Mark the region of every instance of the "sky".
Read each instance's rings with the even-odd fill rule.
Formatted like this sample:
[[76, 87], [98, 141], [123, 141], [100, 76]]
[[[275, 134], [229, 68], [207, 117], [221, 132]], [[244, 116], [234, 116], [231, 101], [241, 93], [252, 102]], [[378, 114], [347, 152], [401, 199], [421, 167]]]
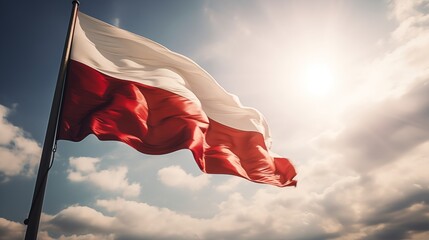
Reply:
[[[290, 159], [297, 169], [298, 187], [283, 188], [253, 183], [235, 176], [202, 174], [188, 150], [157, 156], [143, 154], [120, 142], [101, 142], [91, 135], [79, 143], [59, 141], [54, 163], [50, 171], [39, 232], [39, 239], [85, 240], [104, 239], [330, 239], [338, 240], [409, 239], [429, 239], [429, 69], [429, 0], [328, 0], [324, 1], [296, 0], [218, 0], [144, 1], [82, 0], [80, 10], [91, 16], [148, 38], [192, 59], [205, 69], [228, 91], [238, 96], [244, 105], [257, 108], [267, 118], [273, 138], [273, 151]], [[22, 239], [25, 231], [23, 223], [29, 212], [44, 137], [72, 4], [68, 1], [17, 1], [2, 1], [0, 49], [1, 72], [0, 85], [0, 240]]]

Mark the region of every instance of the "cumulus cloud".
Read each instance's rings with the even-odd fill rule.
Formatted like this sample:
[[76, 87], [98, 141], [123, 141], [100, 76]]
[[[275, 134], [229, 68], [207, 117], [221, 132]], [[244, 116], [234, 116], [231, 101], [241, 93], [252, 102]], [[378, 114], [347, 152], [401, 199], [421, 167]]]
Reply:
[[392, 18], [398, 21], [399, 25], [396, 30], [392, 34], [395, 39], [400, 41], [403, 40], [409, 40], [413, 38], [417, 37], [426, 31], [427, 24], [429, 23], [429, 18], [426, 12], [429, 2], [426, 0], [402, 1], [395, 0], [390, 2], [392, 10], [391, 14]]
[[427, 95], [429, 91], [429, 77], [428, 83], [418, 84], [408, 92], [399, 97], [386, 99], [383, 101], [367, 105], [360, 106], [361, 110], [357, 110], [350, 111], [349, 115], [345, 120], [347, 123], [341, 131], [335, 134], [326, 134], [320, 143], [323, 148], [343, 155], [350, 164], [360, 170], [370, 170], [381, 165], [390, 163], [400, 157], [406, 154], [415, 147], [429, 139], [429, 127], [427, 123], [429, 120], [429, 99]]
[[429, 219], [428, 199], [429, 195], [429, 181], [426, 176], [425, 170], [419, 168], [427, 169], [429, 166], [427, 159], [429, 140], [415, 148], [406, 155], [391, 164], [379, 168], [369, 174], [363, 174], [354, 181], [345, 182], [342, 187], [335, 187], [335, 191], [330, 191], [323, 195], [318, 201], [318, 205], [325, 208], [326, 213], [338, 220], [344, 224], [344, 229], [340, 232], [342, 237], [338, 239], [425, 239], [419, 237], [429, 231], [429, 228], [426, 223]]
[[358, 98], [355, 104], [345, 111], [342, 130], [326, 133], [320, 140], [320, 146], [326, 150], [341, 154], [353, 167], [363, 171], [368, 171], [376, 167], [391, 163], [407, 153], [415, 147], [429, 139], [429, 128], [427, 124], [429, 120], [429, 101], [427, 97], [429, 90], [429, 62], [427, 45], [429, 41], [429, 28], [427, 22], [429, 16], [427, 9], [429, 1], [421, 0], [417, 1], [391, 1], [391, 15], [399, 24], [392, 34], [392, 45], [395, 46], [382, 57], [373, 62], [368, 73], [363, 75], [362, 84], [356, 91]]
[[0, 104], [0, 176], [3, 175], [6, 180], [10, 177], [19, 175], [28, 176], [33, 176], [35, 169], [40, 158], [41, 149], [36, 141], [28, 137], [23, 129], [10, 123], [6, 118], [11, 110]]
[[[367, 89], [356, 104], [344, 113], [343, 128], [339, 131], [333, 131], [323, 135], [316, 143], [332, 158], [324, 160], [331, 164], [327, 169], [326, 163], [317, 163], [329, 172], [329, 175], [323, 174], [324, 179], [331, 175], [331, 179], [321, 180], [322, 184], [330, 186], [312, 202], [325, 211], [321, 215], [331, 215], [343, 225], [338, 239], [424, 239], [429, 230], [427, 226], [429, 211], [428, 207], [429, 183], [424, 169], [428, 169], [429, 129], [429, 101], [427, 97], [429, 90], [429, 79], [427, 51], [429, 40], [429, 29], [426, 23], [428, 14], [422, 6], [427, 5], [428, 1], [392, 1], [392, 12], [397, 21], [403, 21], [392, 34], [393, 40], [398, 45], [374, 63], [362, 89]], [[333, 177], [344, 181], [334, 183]], [[317, 167], [314, 161], [309, 168]], [[341, 167], [344, 172], [338, 172]]]
[[426, 0], [418, 0], [416, 1], [390, 1], [392, 19], [398, 23], [397, 28], [391, 33], [391, 37], [386, 44], [387, 50], [385, 54], [372, 62], [356, 90], [362, 93], [357, 95], [360, 101], [363, 102], [367, 99], [373, 100], [374, 99], [378, 100], [391, 97], [399, 97], [407, 93], [418, 84], [423, 84], [428, 82], [429, 70], [427, 67], [429, 63], [427, 44], [429, 41], [429, 15], [427, 11], [429, 2]]
[[[260, 189], [248, 199], [239, 193], [233, 193], [218, 205], [218, 210], [216, 214], [207, 218], [198, 218], [176, 212], [171, 210], [150, 205], [146, 203], [126, 200], [122, 199], [98, 200], [96, 205], [108, 213], [108, 215], [88, 207], [78, 206], [72, 206], [63, 210], [54, 216], [49, 217], [44, 225], [43, 230], [60, 232], [67, 236], [72, 234], [77, 236], [91, 234], [102, 239], [112, 235], [116, 239], [232, 239], [282, 239], [287, 238], [296, 239], [375, 239], [379, 236], [391, 236], [397, 234], [405, 239], [412, 239], [416, 236], [423, 234], [427, 229], [424, 224], [429, 218], [427, 200], [427, 194], [408, 194], [414, 192], [417, 188], [404, 189], [403, 194], [411, 197], [401, 200], [395, 199], [391, 193], [383, 192], [377, 192], [378, 189], [394, 190], [395, 178], [382, 178], [370, 181], [364, 186], [365, 181], [359, 177], [340, 178], [323, 192], [319, 193], [310, 187], [304, 187], [303, 191], [297, 192], [291, 188], [287, 191], [274, 189]], [[417, 176], [413, 173], [403, 174], [403, 178], [408, 178], [414, 175], [416, 179], [422, 178], [423, 170]], [[417, 182], [425, 186], [429, 186], [427, 180]], [[342, 169], [334, 169], [339, 175]], [[400, 163], [397, 170], [401, 170]]]
[[95, 234], [101, 230], [99, 229], [105, 229], [113, 226], [113, 222], [116, 220], [112, 217], [105, 216], [101, 213], [91, 208], [83, 206], [73, 205], [75, 206], [70, 206], [64, 209], [54, 216], [44, 215], [43, 221], [49, 223], [55, 223], [55, 225], [48, 225], [44, 228], [58, 232], [68, 233], [72, 235], [75, 233], [79, 233], [79, 235]]
[[210, 176], [206, 174], [202, 174], [198, 176], [194, 176], [185, 172], [180, 166], [168, 166], [170, 167], [163, 168], [158, 171], [158, 177], [163, 184], [170, 187], [174, 187], [186, 189], [194, 191], [198, 190], [209, 184], [209, 180]]
[[25, 229], [23, 225], [19, 223], [7, 220], [8, 219], [0, 218], [0, 240], [19, 240], [23, 239]]
[[76, 235], [74, 234], [70, 236], [66, 236], [62, 235], [57, 239], [60, 240], [96, 240], [103, 239], [108, 240], [112, 240], [115, 238], [111, 235], [106, 236], [104, 235], [102, 236], [98, 235], [90, 234], [80, 235]]
[[76, 236], [69, 239], [81, 239], [77, 237], [88, 236], [89, 233], [96, 239], [195, 239], [195, 231], [199, 230], [194, 227], [200, 224], [198, 219], [176, 213], [168, 209], [151, 206], [145, 203], [130, 201], [120, 198], [112, 200], [98, 200], [96, 205], [115, 215], [115, 217], [111, 217], [88, 207], [80, 206], [72, 206], [67, 208], [52, 216], [47, 216], [42, 226], [44, 230], [59, 232], [63, 233], [64, 237], [71, 236]]
[[302, 179], [297, 189], [262, 188], [247, 197], [238, 192], [233, 192], [217, 205], [217, 211], [211, 216], [201, 218], [137, 201], [126, 200], [122, 198], [97, 200], [94, 207], [76, 205], [70, 206], [53, 215], [44, 215], [42, 219], [41, 230], [48, 233], [52, 236], [57, 235], [64, 239], [209, 239], [339, 239], [349, 240], [358, 239], [425, 239], [429, 230], [427, 223], [429, 219], [429, 180], [426, 176], [429, 165], [429, 141], [418, 146], [392, 164], [380, 167], [368, 174], [360, 174], [347, 168], [347, 164], [339, 162], [337, 158], [325, 159], [317, 164], [311, 163], [301, 167], [301, 174], [312, 177]]
[[[90, 208], [78, 206], [70, 207], [51, 217], [44, 225], [43, 229], [51, 231], [56, 230], [65, 234], [86, 235], [89, 231], [101, 239], [106, 236], [114, 235], [116, 239], [229, 239], [233, 237], [237, 239], [260, 239], [265, 231], [271, 231], [275, 228], [275, 232], [270, 232], [270, 236], [281, 233], [290, 231], [291, 229], [285, 231], [281, 220], [274, 227], [270, 227], [273, 222], [269, 215], [270, 205], [262, 202], [260, 198], [270, 197], [263, 194], [252, 200], [246, 200], [239, 194], [233, 194], [229, 199], [219, 205], [220, 212], [212, 218], [202, 219], [193, 217], [166, 209], [153, 206], [143, 203], [121, 199], [107, 200], [98, 200], [96, 204], [117, 217], [107, 216]], [[279, 236], [271, 239], [281, 239]], [[91, 215], [94, 219], [87, 219]], [[90, 222], [85, 227], [85, 222]], [[276, 210], [285, 210], [286, 208]]]
[[[26, 226], [22, 224], [2, 218], [0, 218], [0, 240], [20, 240], [24, 239], [25, 234]], [[85, 234], [79, 235], [73, 234], [66, 236], [63, 234], [56, 238], [50, 236], [47, 231], [41, 230], [38, 234], [38, 239], [43, 240], [55, 240], [53, 239], [62, 240], [99, 240], [103, 239], [108, 240], [112, 240], [114, 239], [112, 235], [105, 235], [101, 236], [92, 234]], [[48, 220], [46, 219], [52, 217], [47, 215], [42, 215], [42, 224]]]
[[68, 179], [73, 182], [88, 182], [104, 190], [114, 192], [121, 192], [123, 196], [130, 197], [137, 197], [140, 193], [140, 184], [136, 183], [129, 183], [127, 176], [128, 169], [124, 166], [114, 167], [107, 169], [99, 170], [98, 164], [100, 160], [99, 158], [83, 157], [71, 157], [69, 160], [70, 165], [70, 169], [68, 171]]
[[226, 181], [216, 186], [216, 190], [220, 192], [229, 192], [235, 190], [240, 183], [243, 179], [235, 177], [231, 177]]

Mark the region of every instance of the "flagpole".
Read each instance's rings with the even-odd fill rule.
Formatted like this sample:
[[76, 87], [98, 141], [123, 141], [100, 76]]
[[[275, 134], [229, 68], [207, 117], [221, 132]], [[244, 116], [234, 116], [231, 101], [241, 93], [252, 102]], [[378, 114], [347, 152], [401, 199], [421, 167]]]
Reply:
[[30, 211], [28, 217], [24, 222], [27, 226], [25, 240], [36, 240], [38, 231], [46, 186], [48, 173], [56, 145], [56, 139], [57, 129], [61, 107], [62, 98], [66, 75], [70, 54], [72, 41], [79, 5], [79, 1], [75, 0], [72, 2], [73, 6], [69, 22], [67, 35], [65, 43], [56, 86], [46, 133], [38, 172]]

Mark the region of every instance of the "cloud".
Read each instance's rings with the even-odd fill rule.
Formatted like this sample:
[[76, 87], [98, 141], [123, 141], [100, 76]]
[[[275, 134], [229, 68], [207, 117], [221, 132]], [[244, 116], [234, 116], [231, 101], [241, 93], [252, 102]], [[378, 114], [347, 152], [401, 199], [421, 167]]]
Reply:
[[216, 190], [220, 192], [229, 192], [235, 190], [239, 184], [243, 181], [243, 179], [235, 177], [231, 177], [223, 183], [216, 186]]
[[10, 111], [9, 109], [0, 104], [0, 176], [3, 175], [6, 181], [10, 177], [19, 175], [26, 176], [33, 176], [41, 154], [41, 149], [36, 141], [28, 137], [23, 129], [12, 124], [6, 119]]
[[390, 48], [382, 57], [374, 60], [364, 76], [366, 83], [361, 83], [361, 88], [365, 95], [359, 95], [359, 99], [382, 99], [393, 96], [397, 97], [406, 93], [418, 83], [422, 83], [427, 82], [429, 74], [427, 67], [429, 63], [427, 44], [429, 41], [429, 15], [427, 10], [429, 5], [429, 1], [425, 0], [409, 1], [397, 1], [391, 1], [391, 14], [393, 19], [397, 21], [398, 25], [396, 29], [391, 33], [391, 37], [387, 42], [385, 47]]
[[71, 239], [78, 239], [83, 236], [90, 234], [96, 239], [195, 239], [195, 231], [198, 231], [199, 220], [185, 215], [178, 214], [168, 209], [151, 206], [147, 204], [133, 201], [128, 201], [121, 198], [113, 200], [97, 200], [97, 206], [103, 208], [108, 212], [115, 215], [115, 217], [108, 216], [91, 208], [82, 206], [71, 206], [61, 211], [57, 214], [53, 216], [46, 216], [45, 221], [42, 225], [42, 228], [50, 232], [59, 232], [63, 234], [64, 238], [74, 235], [76, 237]]
[[418, 16], [421, 14], [420, 13], [417, 8], [425, 3], [427, 4], [427, 1], [423, 0], [406, 1], [392, 0], [390, 2], [391, 8], [391, 15], [399, 21], [402, 21], [414, 16]]
[[[261, 234], [266, 230], [262, 230], [267, 226], [271, 232], [272, 228], [270, 225], [273, 222], [267, 221], [268, 214], [266, 207], [262, 202], [255, 206], [253, 201], [246, 200], [239, 194], [233, 194], [227, 201], [220, 204], [220, 213], [212, 218], [204, 219], [196, 218], [183, 214], [178, 213], [165, 208], [161, 208], [149, 205], [145, 203], [123, 200], [125, 199], [101, 200], [97, 200], [97, 206], [105, 209], [109, 213], [115, 215], [115, 217], [108, 216], [88, 207], [74, 206], [68, 208], [53, 216], [50, 216], [43, 225], [44, 230], [60, 232], [65, 235], [72, 234], [78, 236], [87, 234], [90, 232], [102, 239], [107, 236], [114, 236], [115, 239], [229, 239], [234, 236], [237, 239], [258, 239], [264, 235], [256, 235]], [[279, 222], [277, 231], [283, 231], [284, 227]], [[269, 236], [275, 236], [272, 232]], [[237, 209], [237, 204], [241, 207]]]
[[16, 222], [10, 221], [6, 219], [2, 218], [0, 218], [0, 240], [19, 240], [23, 239], [24, 233], [24, 229], [25, 231], [24, 225], [21, 224]]
[[429, 127], [427, 123], [429, 120], [429, 98], [426, 97], [429, 90], [429, 80], [428, 83], [419, 84], [415, 85], [413, 89], [401, 96], [396, 98], [385, 99], [384, 101], [362, 106], [354, 106], [363, 110], [352, 110], [348, 112], [348, 117], [343, 121], [348, 122], [341, 131], [335, 134], [328, 135], [324, 135], [320, 142], [322, 148], [341, 154], [350, 162], [351, 166], [363, 171], [389, 163], [406, 154], [415, 147], [429, 139]]
[[104, 190], [114, 192], [121, 192], [123, 196], [128, 197], [135, 197], [139, 195], [141, 190], [140, 184], [136, 183], [129, 183], [127, 176], [128, 171], [127, 167], [122, 166], [118, 167], [112, 167], [108, 169], [98, 170], [98, 165], [97, 165], [100, 160], [99, 158], [83, 157], [71, 157], [69, 160], [70, 164], [70, 168], [68, 171], [68, 179], [73, 182], [88, 182]]
[[411, 234], [409, 233], [416, 232], [425, 233], [429, 232], [429, 225], [427, 224], [429, 219], [428, 215], [429, 211], [429, 206], [428, 202], [429, 198], [429, 192], [424, 193], [420, 193], [407, 196], [407, 199], [397, 201], [391, 204], [395, 205], [398, 204], [402, 206], [400, 209], [388, 209], [389, 207], [380, 209], [378, 215], [369, 220], [372, 226], [377, 226], [377, 230], [372, 235], [365, 238], [366, 239], [410, 239]]
[[[24, 239], [26, 227], [25, 225], [2, 218], [0, 218], [0, 240], [20, 240]], [[78, 235], [74, 234], [67, 236], [62, 235], [56, 238], [52, 238], [46, 231], [39, 231], [38, 235], [38, 239], [43, 240], [55, 240], [53, 239], [62, 240], [99, 240], [103, 239], [108, 240], [113, 240], [112, 235], [102, 236], [92, 234], [88, 234]], [[45, 220], [51, 216], [43, 215], [42, 221]]]
[[311, 162], [301, 166], [300, 173], [308, 178], [302, 179], [298, 188], [276, 188], [272, 187], [260, 188], [248, 196], [238, 192], [232, 192], [228, 197], [217, 204], [217, 210], [213, 215], [202, 218], [165, 208], [154, 206], [144, 202], [126, 200], [122, 198], [97, 200], [93, 207], [76, 205], [70, 206], [53, 215], [44, 215], [42, 219], [41, 230], [53, 236], [62, 236], [59, 239], [208, 239], [298, 239], [424, 239], [428, 231], [427, 223], [429, 219], [429, 180], [427, 176], [429, 149], [429, 141], [417, 146], [406, 155], [389, 165], [384, 165], [367, 174], [361, 174], [349, 168], [336, 158], [323, 158], [319, 163]]
[[[344, 225], [339, 232], [339, 239], [423, 239], [428, 235], [429, 229], [426, 224], [429, 219], [429, 181], [425, 175], [429, 165], [427, 157], [429, 153], [429, 101], [427, 97], [429, 90], [429, 79], [427, 51], [429, 40], [428, 24], [424, 24], [427, 14], [422, 15], [421, 9], [416, 9], [425, 1], [394, 1], [392, 7], [399, 20], [412, 19], [413, 23], [405, 26], [402, 22], [392, 34], [394, 43], [398, 45], [372, 64], [372, 69], [363, 80], [362, 90], [367, 90], [364, 94], [359, 96], [358, 101], [345, 112], [342, 121], [343, 128], [339, 131], [333, 131], [323, 134], [316, 142], [329, 158], [325, 158], [324, 163], [313, 162], [301, 174], [311, 169], [322, 171], [329, 171], [329, 174], [318, 174], [322, 179], [316, 185], [320, 189], [322, 185], [329, 186], [312, 201], [319, 209], [324, 209], [321, 215], [329, 215]], [[334, 177], [343, 181], [333, 181]]]
[[[54, 216], [44, 215], [43, 221], [49, 223], [45, 228], [57, 232], [69, 233], [70, 234], [79, 233], [79, 235], [95, 234], [99, 232], [103, 229], [107, 229], [113, 226], [114, 218], [105, 216], [101, 213], [91, 208], [83, 206], [74, 205], [68, 207], [64, 209]], [[56, 225], [52, 225], [53, 222]]]
[[186, 189], [194, 191], [199, 190], [205, 186], [209, 184], [209, 180], [210, 176], [206, 174], [202, 174], [195, 177], [190, 174], [188, 174], [179, 166], [172, 166], [163, 168], [158, 171], [158, 177], [163, 184], [170, 187], [174, 187]]
[[398, 0], [394, 0], [390, 2], [392, 11], [390, 16], [400, 24], [392, 34], [393, 38], [398, 41], [409, 40], [418, 37], [425, 32], [429, 22], [429, 17], [426, 12], [429, 5], [429, 1], [425, 0], [403, 1]]
[[364, 80], [356, 89], [360, 93], [356, 95], [360, 101], [367, 99], [379, 101], [385, 98], [395, 97], [399, 97], [408, 92], [417, 84], [426, 82], [429, 71], [426, 66], [429, 64], [429, 60], [427, 57], [428, 51], [426, 47], [429, 40], [429, 32], [426, 28], [425, 32], [418, 34], [418, 36], [408, 40], [403, 39], [397, 48], [385, 54], [383, 58], [374, 61], [369, 68]]
[[[70, 206], [54, 215], [44, 215], [40, 229], [53, 235], [61, 235], [60, 239], [227, 239], [282, 239], [286, 237], [292, 239], [388, 239], [425, 239], [418, 236], [425, 236], [429, 219], [428, 190], [428, 180], [423, 179], [424, 169], [413, 179], [421, 179], [418, 183], [425, 187], [424, 192], [418, 192], [422, 189], [410, 187], [408, 191], [403, 185], [409, 184], [408, 177], [416, 175], [410, 171], [402, 176], [404, 183], [399, 186], [406, 198], [402, 199], [394, 198], [395, 194], [387, 192], [376, 192], [380, 189], [389, 191], [397, 189], [393, 184], [397, 179], [380, 177], [363, 185], [364, 181], [358, 177], [340, 178], [321, 194], [307, 189], [300, 191], [291, 189], [287, 191], [270, 188], [259, 190], [246, 199], [241, 193], [233, 193], [218, 205], [218, 212], [209, 218], [198, 218], [141, 202], [125, 200], [121, 198], [96, 201], [97, 209], [76, 205]], [[396, 166], [399, 172], [404, 161]], [[424, 150], [427, 145], [415, 151]], [[334, 171], [341, 172], [341, 168]]]
[[[349, 162], [351, 167], [364, 171], [369, 171], [385, 164], [389, 164], [405, 155], [415, 147], [429, 139], [429, 100], [427, 96], [429, 89], [429, 62], [427, 46], [429, 42], [429, 15], [425, 6], [429, 6], [429, 1], [423, 0], [419, 1], [391, 1], [391, 8], [392, 14], [396, 20], [401, 21], [392, 36], [394, 47], [379, 59], [373, 62], [368, 73], [363, 75], [362, 84], [356, 91], [357, 100], [344, 112], [342, 122], [343, 128], [339, 131], [335, 130], [323, 135], [320, 140], [320, 146], [326, 150], [340, 154]], [[414, 23], [406, 25], [402, 23], [410, 18]], [[396, 34], [399, 30], [405, 33], [401, 35]]]
[[60, 240], [97, 240], [101, 239], [108, 240], [113, 240], [114, 238], [112, 235], [104, 236], [95, 235], [93, 234], [77, 235], [73, 234], [75, 235], [67, 236], [62, 235], [57, 239]]
[[372, 235], [368, 236], [367, 239], [388, 239], [388, 236], [396, 236], [397, 239], [412, 239], [414, 235], [425, 233], [429, 232], [429, 228], [426, 223], [429, 221], [429, 180], [426, 176], [426, 170], [429, 166], [428, 158], [429, 150], [429, 140], [415, 148], [406, 155], [388, 166], [386, 165], [375, 172], [370, 181], [373, 193], [367, 196], [366, 206], [372, 208], [372, 213], [366, 216], [362, 222], [375, 229]]

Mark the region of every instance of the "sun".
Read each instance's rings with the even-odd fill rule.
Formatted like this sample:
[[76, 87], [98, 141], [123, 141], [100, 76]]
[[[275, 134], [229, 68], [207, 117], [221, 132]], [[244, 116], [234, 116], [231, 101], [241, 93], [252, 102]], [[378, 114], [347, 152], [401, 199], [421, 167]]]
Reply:
[[323, 63], [315, 63], [307, 65], [304, 71], [304, 77], [303, 82], [307, 91], [314, 96], [326, 96], [332, 91], [334, 80], [333, 74], [331, 68], [327, 64]]

